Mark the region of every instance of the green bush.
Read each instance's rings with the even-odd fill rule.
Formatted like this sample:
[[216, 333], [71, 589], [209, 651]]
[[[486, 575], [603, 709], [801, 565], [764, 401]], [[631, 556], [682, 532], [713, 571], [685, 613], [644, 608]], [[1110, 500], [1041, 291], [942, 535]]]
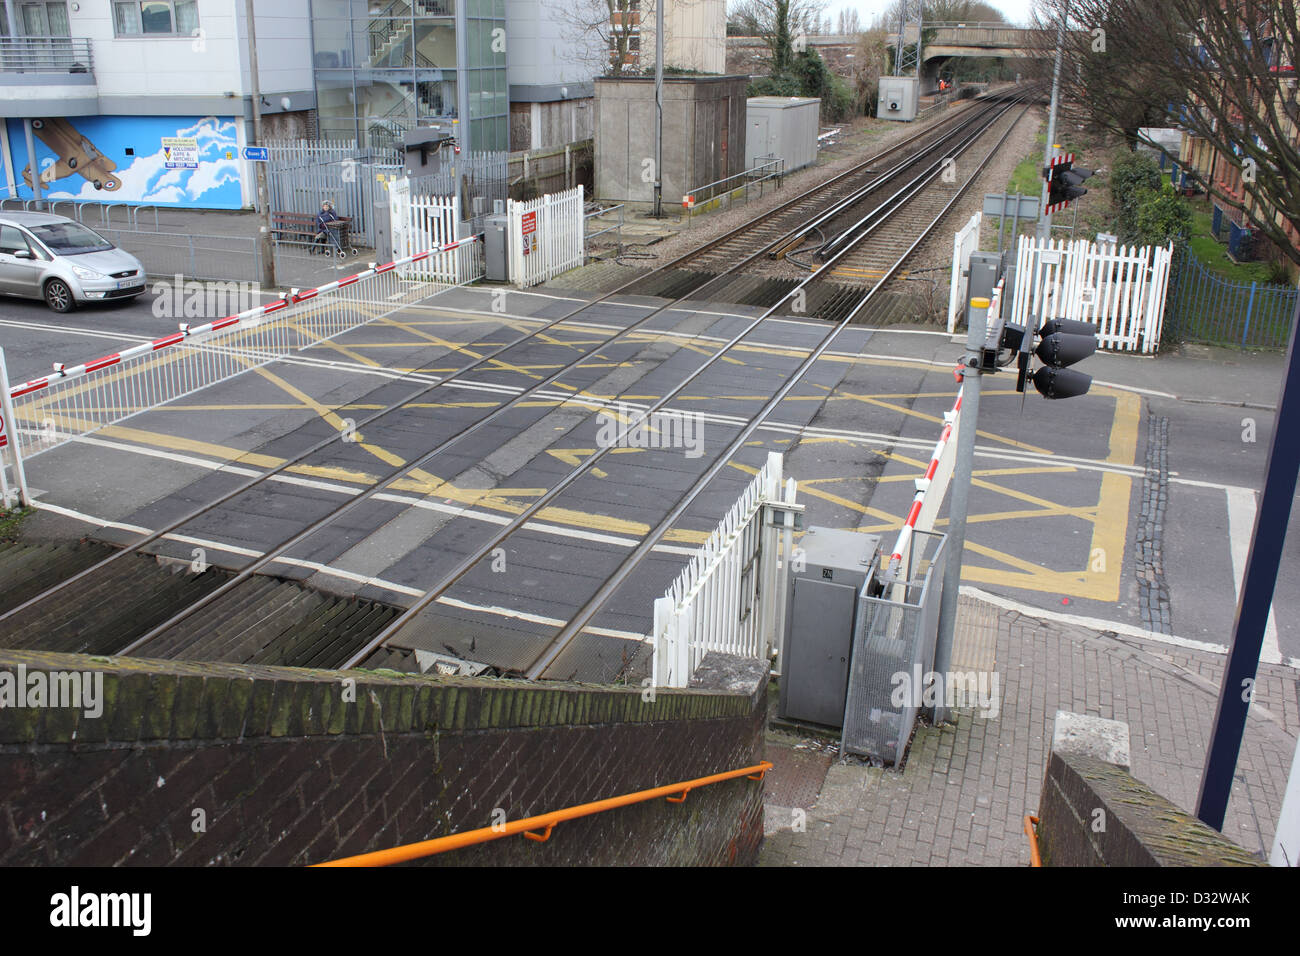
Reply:
[[832, 73], [816, 50], [806, 50], [795, 55], [791, 62], [789, 72], [756, 79], [748, 86], [747, 96], [812, 97], [821, 99], [821, 119], [829, 123], [838, 123], [854, 115], [857, 111], [852, 91], [844, 80]]
[[1182, 243], [1191, 233], [1192, 216], [1187, 204], [1176, 192], [1171, 184], [1166, 183], [1157, 190], [1141, 189], [1136, 192], [1137, 209], [1134, 224], [1135, 234], [1131, 240], [1141, 245], [1162, 245], [1170, 241]]
[[1139, 209], [1145, 200], [1150, 198], [1143, 193], [1155, 193], [1161, 188], [1161, 175], [1158, 165], [1146, 154], [1126, 151], [1113, 165], [1110, 175], [1112, 199], [1118, 218], [1117, 230], [1123, 243], [1137, 242], [1141, 231], [1138, 224]]

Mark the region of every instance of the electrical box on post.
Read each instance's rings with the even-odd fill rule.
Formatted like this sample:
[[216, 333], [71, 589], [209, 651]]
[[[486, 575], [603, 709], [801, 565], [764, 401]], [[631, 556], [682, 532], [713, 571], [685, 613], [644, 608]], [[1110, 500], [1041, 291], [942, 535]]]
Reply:
[[780, 716], [784, 719], [833, 727], [842, 726], [859, 595], [871, 575], [880, 537], [848, 531], [813, 527], [803, 536], [792, 560], [788, 582], [785, 658], [781, 663]]
[[408, 177], [438, 173], [442, 170], [445, 158], [442, 150], [443, 146], [453, 142], [450, 124], [435, 123], [429, 126], [423, 126], [408, 130], [403, 133], [402, 144], [405, 172]]

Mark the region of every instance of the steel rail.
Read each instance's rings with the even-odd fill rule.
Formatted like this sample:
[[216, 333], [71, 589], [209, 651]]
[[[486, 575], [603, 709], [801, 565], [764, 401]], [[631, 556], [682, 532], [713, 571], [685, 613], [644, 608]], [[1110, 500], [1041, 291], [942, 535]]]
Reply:
[[[210, 501], [143, 536], [61, 582], [50, 587], [0, 615], [0, 624], [47, 600], [63, 590], [103, 570], [106, 566], [176, 532], [180, 528], [294, 467], [343, 438], [342, 432], [324, 439], [266, 471], [259, 473]], [[555, 328], [599, 304], [621, 294], [653, 275], [671, 270], [745, 233], [756, 220], [750, 220], [695, 250], [688, 251], [643, 276], [635, 277], [606, 293], [497, 348], [487, 354], [363, 419], [354, 427], [357, 433], [389, 414], [424, 398], [439, 387], [457, 387], [455, 380], [482, 367], [509, 350]], [[753, 261], [771, 248], [771, 243], [731, 268], [606, 338], [538, 388], [544, 387], [614, 341], [634, 331]], [[819, 192], [940, 128], [946, 119], [873, 156], [854, 167], [805, 191], [763, 217], [775, 215]], [[262, 308], [283, 308], [318, 297], [322, 289], [330, 291], [350, 283], [347, 278], [298, 294], [292, 292], [283, 299]], [[357, 399], [360, 400], [415, 375], [413, 371], [377, 386]], [[219, 471], [239, 464], [255, 451], [251, 450], [225, 463]], [[392, 263], [368, 270], [363, 276], [389, 271]], [[971, 117], [960, 115], [951, 119], [971, 121]], [[372, 486], [371, 495], [382, 489]], [[398, 467], [408, 470], [419, 465]], [[509, 403], [496, 411], [511, 407]], [[398, 470], [390, 474], [398, 478]], [[776, 241], [785, 241], [789, 234]]]
[[[803, 361], [759, 412], [743, 427], [724, 452], [684, 494], [672, 511], [634, 548], [614, 572], [558, 633], [547, 648], [526, 671], [527, 678], [538, 680], [623, 584], [635, 568], [682, 516], [695, 499], [745, 444], [753, 433], [775, 409], [840, 334], [938, 225], [969, 188], [1019, 121], [1019, 116], [1001, 137], [963, 185], [880, 280]], [[849, 245], [827, 261], [825, 268], [855, 247]], [[927, 182], [941, 171], [937, 169], [929, 174]], [[858, 241], [880, 224], [882, 220], [870, 228]]]
[[[464, 558], [432, 588], [428, 590], [343, 665], [347, 668], [356, 666], [412, 621], [474, 567], [481, 560], [582, 476], [627, 434], [647, 421], [775, 312], [780, 305], [831, 268], [839, 257], [848, 253], [853, 247], [848, 247], [829, 260], [819, 269], [793, 287], [772, 306], [749, 323], [687, 377], [623, 428], [618, 437], [594, 453], [490, 537], [488, 541]], [[914, 181], [913, 196], [941, 171], [941, 160]], [[846, 318], [817, 349], [815, 355], [820, 356], [830, 342], [867, 301], [868, 296]], [[968, 144], [975, 142], [1006, 112], [1014, 108], [1012, 103], [990, 120], [989, 125], [969, 136]], [[750, 421], [746, 435], [756, 427], [758, 421]], [[784, 395], [797, 379], [793, 379], [779, 394]], [[528, 677], [534, 677], [535, 665], [528, 670]], [[957, 192], [957, 198], [965, 192], [963, 188]], [[806, 370], [807, 362], [799, 367]]]
[[[637, 330], [659, 315], [674, 308], [681, 302], [696, 296], [711, 285], [720, 282], [761, 256], [772, 246], [770, 242], [735, 264], [731, 269], [707, 281], [681, 297], [673, 300], [605, 339], [592, 350], [584, 353], [546, 379], [535, 384], [476, 421], [468, 424], [412, 462], [406, 462], [393, 468], [379, 480], [253, 560], [225, 582], [115, 652], [120, 655], [128, 655], [232, 591], [259, 571], [273, 563], [294, 547], [335, 521], [354, 510], [416, 469], [420, 468], [458, 442], [470, 436], [565, 376], [588, 360], [594, 352], [606, 347], [612, 342]], [[520, 517], [505, 527], [512, 529], [520, 525], [552, 498], [553, 494], [540, 499]], [[899, 172], [914, 164], [915, 157], [908, 157], [896, 167]], [[452, 383], [444, 380], [419, 390], [421, 395], [435, 388]], [[558, 319], [527, 336], [534, 336], [563, 320]], [[703, 366], [677, 388], [682, 388], [703, 371]], [[583, 404], [582, 400], [576, 396], [560, 405]], [[567, 318], [591, 307], [592, 303], [572, 312]], [[966, 129], [964, 125], [947, 136], [956, 135]], [[486, 358], [475, 362], [475, 366], [482, 365]], [[464, 372], [457, 372], [451, 377], [459, 378]], [[764, 318], [774, 310], [775, 306], [760, 318]], [[390, 408], [371, 418], [394, 410]], [[350, 660], [345, 666], [356, 666]], [[1002, 115], [1009, 106], [996, 115]], [[645, 414], [653, 414], [656, 408]], [[792, 290], [782, 301], [796, 290]]]

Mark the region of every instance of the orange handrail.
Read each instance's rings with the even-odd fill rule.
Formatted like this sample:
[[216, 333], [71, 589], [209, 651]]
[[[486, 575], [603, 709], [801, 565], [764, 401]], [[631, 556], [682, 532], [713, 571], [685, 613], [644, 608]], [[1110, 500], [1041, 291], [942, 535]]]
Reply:
[[1042, 866], [1036, 830], [1036, 827], [1039, 821], [1036, 816], [1026, 815], [1024, 819], [1024, 831], [1028, 837], [1030, 842], [1031, 860], [1031, 867], [1038, 868]]
[[371, 867], [392, 865], [522, 833], [526, 838], [539, 842], [548, 840], [552, 830], [559, 823], [662, 797], [676, 803], [683, 802], [691, 790], [743, 776], [760, 781], [774, 764], [763, 760], [757, 765], [575, 806], [545, 814], [420, 842], [320, 863], [316, 867]]

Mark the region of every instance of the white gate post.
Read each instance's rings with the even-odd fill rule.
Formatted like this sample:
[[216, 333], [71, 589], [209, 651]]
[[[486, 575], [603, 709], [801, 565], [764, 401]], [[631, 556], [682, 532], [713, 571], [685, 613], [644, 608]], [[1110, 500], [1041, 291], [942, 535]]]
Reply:
[[[31, 506], [31, 501], [23, 464], [21, 448], [17, 432], [17, 422], [14, 412], [3, 348], [0, 348], [0, 416], [4, 417], [0, 425], [0, 436], [4, 437], [7, 446], [11, 452], [14, 468], [15, 481], [20, 501], [23, 506]], [[8, 506], [10, 494], [7, 481], [4, 477], [3, 449], [0, 449], [0, 479], [4, 479], [0, 484], [4, 506]]]

